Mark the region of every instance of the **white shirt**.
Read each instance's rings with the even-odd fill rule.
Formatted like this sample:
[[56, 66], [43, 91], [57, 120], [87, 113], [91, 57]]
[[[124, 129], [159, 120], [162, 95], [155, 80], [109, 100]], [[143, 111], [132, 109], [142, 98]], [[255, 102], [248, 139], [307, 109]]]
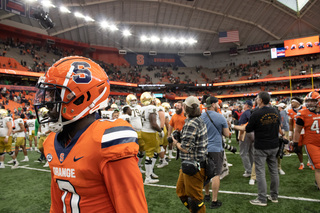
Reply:
[[[24, 122], [22, 118], [19, 118], [14, 120], [15, 126], [15, 131], [23, 130], [22, 129], [22, 127], [21, 129], [20, 124], [24, 125]], [[25, 132], [23, 131], [18, 132], [16, 133], [17, 135], [17, 137], [25, 137]]]
[[11, 122], [14, 120], [10, 117], [4, 117], [6, 118], [1, 118], [0, 121], [0, 137], [6, 137], [8, 133], [8, 131], [7, 122]]
[[121, 114], [123, 115], [119, 116], [119, 118], [125, 120], [131, 124], [131, 116], [127, 114]]
[[142, 113], [142, 107], [139, 105], [137, 105], [133, 107], [131, 105], [130, 107], [132, 111], [131, 120], [131, 122], [130, 122], [133, 127], [136, 131], [141, 131], [142, 127], [141, 115]]
[[153, 133], [158, 132], [152, 128], [149, 118], [149, 115], [153, 113], [156, 114], [157, 121], [159, 116], [158, 114], [157, 107], [153, 105], [149, 105], [144, 107], [143, 108], [142, 117], [142, 121], [143, 125], [142, 128], [142, 132], [144, 132]]
[[29, 135], [32, 135], [32, 131], [36, 130], [35, 129], [35, 123], [36, 119], [29, 119], [26, 121], [29, 131]]

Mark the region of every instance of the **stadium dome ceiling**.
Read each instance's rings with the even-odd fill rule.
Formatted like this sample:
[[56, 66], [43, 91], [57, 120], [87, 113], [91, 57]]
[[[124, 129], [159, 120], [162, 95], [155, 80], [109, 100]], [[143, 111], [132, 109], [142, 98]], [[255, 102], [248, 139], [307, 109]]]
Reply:
[[[56, 26], [47, 31], [48, 35], [70, 40], [88, 43], [94, 45], [106, 46], [135, 51], [145, 51], [154, 50], [160, 52], [174, 52], [183, 51], [187, 53], [202, 52], [208, 50], [214, 52], [226, 51], [233, 47], [245, 47], [249, 45], [267, 42], [274, 44], [280, 43], [285, 39], [319, 35], [320, 31], [320, 0], [302, 0], [304, 5], [298, 12], [286, 6], [282, 2], [290, 2], [290, 0], [284, 1], [266, 0], [168, 0], [66, 0], [62, 1], [51, 1], [58, 7], [49, 9], [49, 14]], [[183, 37], [198, 40], [194, 45], [182, 45], [178, 42], [167, 44], [160, 42], [141, 42], [141, 35], [167, 37], [173, 36], [179, 38]], [[41, 28], [36, 20], [11, 13], [1, 9], [0, 14], [0, 24], [7, 20], [39, 28]], [[229, 43], [219, 43], [219, 32], [225, 31], [239, 31], [239, 42]], [[102, 20], [114, 23], [120, 29], [130, 29], [132, 36], [124, 37], [119, 31], [113, 31], [102, 29], [100, 24]], [[75, 16], [75, 11], [89, 16], [95, 21], [86, 21]], [[72, 13], [61, 13], [58, 6], [62, 2]]]

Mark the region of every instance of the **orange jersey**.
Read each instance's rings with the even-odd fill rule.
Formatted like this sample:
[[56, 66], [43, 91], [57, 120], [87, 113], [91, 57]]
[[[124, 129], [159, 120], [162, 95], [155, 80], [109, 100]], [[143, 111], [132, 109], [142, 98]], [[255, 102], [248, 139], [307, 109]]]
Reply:
[[51, 133], [43, 144], [46, 158], [48, 160], [51, 172], [51, 213], [95, 212], [148, 212], [144, 191], [143, 179], [138, 167], [136, 157], [139, 147], [137, 143], [137, 134], [129, 123], [121, 119], [113, 121], [97, 120], [88, 127], [78, 132], [66, 147], [62, 146], [59, 141], [56, 133]]
[[303, 125], [305, 132], [303, 139], [303, 144], [312, 144], [318, 146], [320, 146], [320, 131], [319, 127], [320, 121], [320, 114], [315, 114], [317, 113], [312, 112], [305, 108], [298, 111], [296, 118], [297, 119], [297, 124], [300, 124], [300, 121], [298, 121], [300, 118], [303, 122]]
[[206, 112], [207, 108], [202, 104], [200, 104], [200, 111], [201, 113]]
[[169, 123], [169, 125], [173, 127], [174, 130], [178, 130], [181, 131], [185, 123], [185, 120], [186, 118], [183, 113], [179, 114], [174, 114], [171, 119]]
[[[296, 122], [296, 120], [297, 112], [302, 109], [306, 109], [306, 107], [301, 107], [303, 108], [299, 108], [298, 111], [297, 111], [293, 109], [292, 108], [288, 110], [288, 116], [292, 119], [293, 123], [293, 130], [294, 130]], [[304, 133], [304, 129], [303, 129], [300, 134], [303, 135]]]

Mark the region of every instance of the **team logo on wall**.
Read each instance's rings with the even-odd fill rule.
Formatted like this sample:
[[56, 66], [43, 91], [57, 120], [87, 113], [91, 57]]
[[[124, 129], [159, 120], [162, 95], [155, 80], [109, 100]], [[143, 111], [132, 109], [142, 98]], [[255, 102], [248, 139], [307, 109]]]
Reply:
[[50, 153], [46, 156], [48, 157], [46, 157], [48, 162], [51, 162], [52, 160], [53, 159], [51, 154]]

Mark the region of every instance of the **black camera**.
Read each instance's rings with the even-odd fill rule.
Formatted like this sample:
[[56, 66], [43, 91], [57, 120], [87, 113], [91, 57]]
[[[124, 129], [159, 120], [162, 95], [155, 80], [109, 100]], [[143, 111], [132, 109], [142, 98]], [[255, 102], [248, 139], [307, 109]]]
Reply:
[[277, 153], [277, 156], [279, 156], [281, 160], [283, 158], [284, 152], [284, 148], [285, 144], [289, 144], [289, 141], [288, 140], [283, 138], [284, 137], [279, 137], [279, 149]]
[[224, 143], [222, 144], [224, 149], [226, 149], [231, 152], [235, 154], [237, 152], [237, 148], [231, 145], [229, 145]]
[[181, 141], [181, 135], [179, 130], [175, 130], [171, 133], [173, 134], [167, 138], [167, 139], [169, 143], [173, 143], [173, 141], [172, 137], [179, 142], [178, 143], [182, 142]]

